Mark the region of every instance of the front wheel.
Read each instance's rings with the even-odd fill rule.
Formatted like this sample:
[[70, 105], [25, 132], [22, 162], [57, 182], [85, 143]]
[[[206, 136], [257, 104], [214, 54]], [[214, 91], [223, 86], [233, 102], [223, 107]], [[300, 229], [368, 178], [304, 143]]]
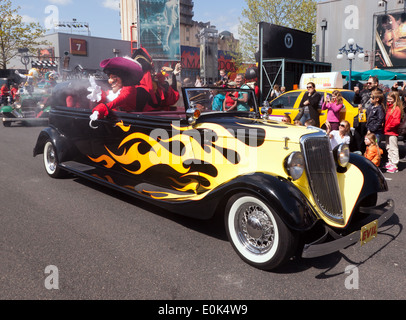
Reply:
[[290, 258], [296, 249], [296, 242], [293, 234], [286, 226], [273, 209], [267, 204], [258, 198], [252, 195], [244, 193], [240, 193], [231, 197], [226, 206], [225, 223], [228, 237], [234, 249], [241, 258], [249, 264], [260, 269], [267, 270], [275, 269], [280, 266]]
[[56, 150], [53, 144], [50, 140], [47, 140], [44, 146], [43, 158], [44, 162], [45, 169], [48, 175], [53, 178], [61, 178], [65, 176], [66, 172], [60, 169], [58, 165], [58, 161], [57, 157]]

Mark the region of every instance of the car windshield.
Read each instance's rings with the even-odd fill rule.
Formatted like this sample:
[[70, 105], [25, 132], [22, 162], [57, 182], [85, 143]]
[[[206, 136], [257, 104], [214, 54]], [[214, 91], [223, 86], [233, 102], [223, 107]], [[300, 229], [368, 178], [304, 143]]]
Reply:
[[341, 92], [344, 99], [348, 101], [348, 102], [354, 106], [355, 106], [354, 101], [353, 103], [355, 94], [353, 91], [343, 91]]
[[202, 113], [219, 112], [255, 112], [258, 110], [255, 96], [253, 89], [229, 88], [208, 87], [206, 88], [184, 88], [184, 97], [186, 106], [190, 107], [194, 107], [201, 110]]

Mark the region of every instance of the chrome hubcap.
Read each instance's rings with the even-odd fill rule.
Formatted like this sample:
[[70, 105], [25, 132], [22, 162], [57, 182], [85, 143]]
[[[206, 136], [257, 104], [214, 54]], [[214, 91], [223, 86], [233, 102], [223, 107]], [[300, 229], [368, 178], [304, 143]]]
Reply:
[[262, 254], [268, 251], [272, 248], [274, 242], [275, 232], [274, 226], [270, 218], [263, 208], [255, 204], [246, 204], [239, 209], [237, 225], [236, 226], [239, 234], [239, 238], [242, 244], [250, 251], [258, 254]]
[[52, 146], [48, 146], [47, 151], [47, 161], [48, 167], [50, 171], [55, 171], [56, 167], [56, 159], [54, 149], [53, 150]]

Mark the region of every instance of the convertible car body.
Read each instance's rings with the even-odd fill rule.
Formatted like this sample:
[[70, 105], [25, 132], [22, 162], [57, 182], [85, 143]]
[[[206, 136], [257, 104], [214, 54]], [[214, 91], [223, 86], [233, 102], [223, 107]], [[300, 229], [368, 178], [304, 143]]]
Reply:
[[50, 108], [47, 103], [50, 94], [44, 90], [39, 91], [32, 94], [24, 93], [26, 94], [21, 94], [17, 101], [5, 105], [0, 108], [0, 116], [5, 127], [10, 127], [14, 123], [18, 123], [22, 124], [31, 125], [35, 124], [44, 125], [48, 124], [48, 117]]
[[[210, 219], [216, 214], [224, 215], [225, 227], [232, 246], [244, 261], [260, 269], [273, 269], [281, 265], [300, 250], [303, 257], [316, 257], [334, 252], [360, 241], [367, 242], [376, 235], [378, 226], [388, 220], [395, 210], [392, 199], [376, 207], [377, 193], [389, 190], [380, 171], [368, 160], [356, 154], [350, 154], [347, 146], [341, 145], [332, 151], [328, 136], [321, 129], [292, 126], [269, 120], [268, 109], [259, 110], [252, 90], [239, 90], [239, 97], [245, 97], [245, 111], [224, 111], [214, 108], [214, 100], [227, 94], [231, 89], [207, 88], [183, 88], [183, 98], [185, 106], [167, 111], [125, 113], [113, 112], [104, 120], [90, 121], [91, 110], [88, 105], [78, 108], [69, 108], [63, 105], [64, 99], [54, 99], [60, 102], [51, 109], [48, 127], [41, 132], [34, 148], [34, 156], [42, 154], [47, 175], [56, 178], [70, 173], [113, 188], [165, 208], [173, 212], [199, 219]], [[374, 214], [364, 236], [356, 224], [357, 218], [368, 213]]]

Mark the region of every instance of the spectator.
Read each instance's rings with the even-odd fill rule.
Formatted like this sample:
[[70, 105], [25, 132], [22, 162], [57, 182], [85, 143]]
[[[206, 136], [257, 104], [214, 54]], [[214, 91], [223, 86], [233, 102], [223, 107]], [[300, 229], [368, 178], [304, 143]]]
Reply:
[[332, 93], [331, 100], [329, 95], [327, 95], [326, 100], [323, 104], [322, 106], [322, 110], [326, 110], [327, 108], [327, 120], [326, 124], [327, 128], [327, 132], [330, 132], [334, 130], [338, 130], [339, 128], [340, 116], [340, 112], [343, 107], [343, 99], [342, 95], [338, 90], [334, 90]]
[[373, 91], [377, 90], [381, 92], [383, 95], [383, 91], [379, 88], [378, 89], [379, 83], [378, 77], [372, 76], [368, 79], [366, 86], [366, 88], [361, 91], [360, 92], [359, 87], [354, 87], [354, 93], [355, 91], [354, 100], [354, 104], [357, 104], [360, 109], [368, 109], [372, 104], [370, 100]]
[[15, 101], [18, 99], [19, 92], [18, 87], [18, 85], [14, 83], [11, 88], [10, 93], [14, 102]]
[[286, 92], [286, 88], [287, 87], [283, 86], [281, 88], [281, 94], [285, 93]]
[[282, 122], [285, 123], [291, 124], [292, 123], [291, 118], [288, 114], [285, 114], [282, 119]]
[[0, 102], [4, 104], [7, 104], [8, 100], [8, 98], [10, 95], [10, 91], [6, 83], [4, 83], [1, 88], [0, 91], [0, 98], [1, 98]]
[[391, 89], [391, 91], [397, 91], [401, 97], [404, 96], [405, 96], [405, 91], [406, 83], [405, 83], [402, 81], [397, 81], [399, 82], [395, 82]]
[[[366, 111], [371, 105], [371, 96], [373, 91], [377, 90], [383, 93], [383, 92], [379, 87], [379, 81], [377, 77], [371, 76], [368, 80], [363, 90], [360, 90], [359, 86], [355, 86], [354, 89], [355, 94], [354, 97], [354, 104], [358, 105], [359, 111], [361, 113], [366, 113]], [[355, 144], [357, 145], [357, 149], [364, 153], [366, 148], [363, 137], [367, 134], [366, 122], [360, 122], [358, 126], [355, 129], [354, 135], [355, 139]]]
[[225, 83], [229, 82], [227, 81], [229, 80], [225, 69], [221, 69], [220, 72], [220, 81], [223, 81]]
[[374, 90], [371, 96], [371, 106], [367, 109], [366, 116], [367, 121], [366, 124], [367, 133], [374, 133], [376, 137], [378, 146], [380, 142], [383, 134], [383, 128], [385, 120], [385, 112], [383, 106], [384, 96], [382, 92], [378, 90]]
[[338, 130], [334, 130], [329, 133], [331, 147], [333, 149], [337, 146], [343, 143], [348, 144], [349, 146], [351, 138], [350, 133], [350, 124], [348, 121], [344, 120], [339, 124], [339, 128]]
[[196, 78], [195, 83], [195, 87], [202, 87], [202, 83], [200, 75], [197, 75]]
[[[309, 119], [305, 121], [304, 125], [307, 127], [311, 126], [315, 126], [315, 122], [314, 119]], [[301, 125], [301, 123], [299, 120], [299, 124]]]
[[297, 116], [296, 116], [294, 120], [300, 120], [302, 124], [311, 117], [315, 122], [315, 126], [320, 127], [319, 113], [318, 108], [319, 110], [319, 104], [321, 99], [321, 95], [315, 90], [315, 85], [312, 81], [307, 84], [307, 92], [305, 93], [299, 106], [299, 112]]
[[378, 167], [379, 167], [381, 159], [381, 156], [383, 152], [379, 147], [377, 143], [375, 134], [371, 133], [368, 133], [365, 137], [364, 141], [365, 139], [366, 150], [364, 154], [365, 157], [370, 160]]
[[[248, 104], [249, 97], [248, 93], [244, 92], [239, 92], [237, 99], [236, 98], [237, 104], [237, 111], [250, 111], [250, 108]], [[246, 84], [245, 83], [245, 75], [242, 73], [238, 73], [235, 79], [238, 88], [243, 89], [250, 89], [250, 87]]]
[[[212, 110], [215, 111], [222, 111], [223, 109], [224, 101], [226, 97], [225, 92], [223, 91], [213, 90], [213, 97], [214, 95], [212, 106]], [[223, 81], [220, 81], [215, 84], [219, 87], [222, 87], [223, 85]]]
[[192, 87], [193, 85], [192, 80], [189, 78], [185, 78], [183, 81], [183, 87]]
[[278, 84], [275, 84], [272, 91], [271, 90], [271, 94], [270, 99], [272, 100], [276, 98], [283, 93], [281, 92], [280, 87]]
[[[223, 103], [223, 111], [231, 111], [236, 109], [238, 101], [238, 91], [232, 91], [227, 93]], [[236, 82], [229, 82], [228, 85], [229, 88], [236, 88], [237, 84]]]
[[386, 149], [388, 153], [388, 163], [384, 166], [388, 173], [394, 173], [398, 172], [399, 155], [398, 140], [398, 129], [401, 121], [402, 115], [403, 106], [400, 98], [398, 92], [390, 92], [387, 98], [387, 103], [385, 123], [384, 130], [386, 145]]

